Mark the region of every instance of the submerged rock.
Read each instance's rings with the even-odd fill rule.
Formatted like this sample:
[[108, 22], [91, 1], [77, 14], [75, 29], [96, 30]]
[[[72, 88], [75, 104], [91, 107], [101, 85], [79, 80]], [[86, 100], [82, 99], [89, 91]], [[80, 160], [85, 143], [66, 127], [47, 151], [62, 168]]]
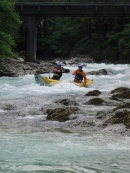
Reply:
[[14, 110], [15, 106], [13, 105], [7, 104], [4, 106], [4, 110]]
[[130, 109], [130, 102], [128, 103], [126, 103], [118, 105], [117, 107], [112, 110], [115, 111], [120, 109], [125, 108], [125, 109], [128, 108]]
[[47, 112], [47, 120], [55, 121], [64, 122], [68, 120], [69, 120], [69, 116], [79, 110], [78, 108], [74, 107], [69, 107], [65, 108], [56, 108], [52, 110], [53, 109], [49, 109], [45, 112]]
[[61, 100], [54, 102], [56, 103], [58, 103], [62, 104], [66, 106], [70, 105], [74, 105], [75, 106], [79, 104], [75, 102], [77, 101], [73, 101], [68, 99], [62, 99]]
[[86, 94], [84, 95], [87, 96], [97, 96], [101, 94], [102, 93], [98, 90], [92, 90], [94, 91], [90, 91]]
[[106, 112], [102, 111], [99, 111], [96, 115], [97, 119], [101, 119], [105, 117], [106, 116]]

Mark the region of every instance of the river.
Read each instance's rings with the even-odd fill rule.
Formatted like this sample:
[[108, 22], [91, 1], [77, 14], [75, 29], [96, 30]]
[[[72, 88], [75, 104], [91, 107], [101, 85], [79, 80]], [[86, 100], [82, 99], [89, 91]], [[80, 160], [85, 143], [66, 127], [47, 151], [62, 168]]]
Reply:
[[[73, 79], [72, 73], [64, 74], [62, 78], [63, 82], [55, 86], [49, 87], [36, 85], [33, 74], [19, 77], [1, 77], [0, 80], [0, 173], [55, 173], [126, 173], [130, 172], [130, 136], [114, 133], [100, 133], [100, 131], [91, 131], [86, 128], [84, 129], [74, 128], [70, 126], [67, 128], [68, 122], [64, 123], [46, 121], [46, 115], [38, 109], [42, 107], [45, 108], [52, 105], [56, 99], [65, 98], [74, 99], [79, 97], [77, 96], [83, 97], [87, 92], [95, 89], [105, 93], [110, 91], [118, 87], [129, 87], [130, 81], [130, 65], [125, 64], [123, 65], [89, 63], [83, 68], [87, 72], [95, 70], [105, 69], [108, 71], [108, 75], [95, 76], [93, 75], [87, 76], [94, 81], [92, 85], [87, 88], [82, 88], [67, 82]], [[77, 66], [64, 66], [72, 72]], [[94, 108], [90, 108], [89, 112], [92, 112]], [[48, 73], [44, 75], [48, 77]], [[8, 108], [9, 110], [5, 109], [3, 108]]]

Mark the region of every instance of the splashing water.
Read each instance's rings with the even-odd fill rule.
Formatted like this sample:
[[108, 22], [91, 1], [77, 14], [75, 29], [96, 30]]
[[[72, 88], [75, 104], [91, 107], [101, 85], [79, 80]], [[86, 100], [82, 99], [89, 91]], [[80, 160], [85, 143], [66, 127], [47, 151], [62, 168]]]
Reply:
[[[29, 172], [38, 173], [110, 173], [126, 173], [130, 172], [130, 138], [122, 135], [112, 134], [102, 134], [90, 132], [76, 132], [58, 129], [57, 130], [52, 128], [42, 130], [38, 132], [34, 130], [30, 132], [28, 131], [20, 132], [16, 130], [17, 124], [14, 124], [14, 131], [6, 130], [8, 131], [2, 131], [2, 127], [1, 125], [0, 138], [0, 173], [31, 173]], [[13, 99], [22, 99], [26, 97], [30, 98], [33, 97], [42, 97], [47, 103], [48, 101], [53, 102], [54, 98], [66, 95], [71, 98], [71, 95], [83, 95], [89, 91], [96, 89], [105, 92], [109, 92], [114, 89], [118, 87], [129, 87], [130, 79], [129, 75], [130, 73], [130, 65], [126, 65], [117, 64], [119, 65], [108, 64], [110, 65], [93, 63], [88, 65], [87, 63], [83, 70], [87, 72], [95, 70], [105, 69], [108, 71], [108, 75], [95, 76], [89, 75], [88, 78], [94, 80], [93, 84], [86, 88], [81, 88], [72, 84], [67, 82], [74, 79], [71, 73], [67, 74], [63, 74], [62, 78], [63, 82], [57, 85], [50, 87], [44, 86], [40, 86], [36, 84], [33, 75], [29, 75], [18, 77], [0, 77], [0, 100], [8, 100], [13, 101]], [[65, 66], [72, 72], [76, 67], [74, 66]], [[7, 118], [7, 122], [6, 126], [8, 126], [11, 120]], [[44, 75], [48, 77], [48, 73]], [[1, 110], [0, 113], [5, 110]], [[18, 124], [19, 119], [17, 119]]]
[[[130, 65], [115, 65], [111, 64], [111, 65], [102, 64], [98, 64], [92, 63], [93, 64], [88, 64], [84, 67], [84, 71], [87, 72], [95, 70], [98, 70], [103, 68], [107, 70], [110, 75], [92, 76], [93, 75], [86, 76], [90, 79], [94, 80], [93, 84], [89, 87], [87, 88], [81, 88], [72, 84], [66, 81], [72, 81], [73, 79], [73, 75], [72, 77], [71, 73], [76, 67], [65, 66], [65, 68], [69, 68], [71, 72], [67, 74], [63, 74], [62, 80], [65, 81], [55, 86], [50, 87], [44, 86], [40, 86], [35, 83], [34, 76], [32, 75], [28, 75], [20, 77], [12, 77], [14, 78], [8, 77], [1, 77], [0, 80], [0, 97], [1, 99], [6, 98], [8, 99], [22, 97], [26, 96], [50, 94], [50, 95], [55, 94], [77, 93], [85, 93], [91, 90], [97, 89], [101, 91], [110, 91], [115, 88], [118, 87], [124, 86], [125, 87], [129, 87], [130, 80], [129, 76], [130, 70]], [[44, 75], [48, 77], [48, 74], [44, 74]]]

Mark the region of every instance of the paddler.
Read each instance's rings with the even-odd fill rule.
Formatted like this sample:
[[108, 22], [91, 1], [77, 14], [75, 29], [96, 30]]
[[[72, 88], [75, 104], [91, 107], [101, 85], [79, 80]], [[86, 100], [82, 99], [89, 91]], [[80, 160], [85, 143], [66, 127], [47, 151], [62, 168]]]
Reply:
[[54, 73], [52, 79], [56, 80], [60, 80], [60, 79], [62, 75], [62, 65], [61, 64], [57, 64], [55, 70], [54, 68], [53, 73]]
[[[74, 80], [74, 82], [81, 83], [82, 83], [82, 79], [85, 87], [86, 85], [86, 80], [87, 82], [86, 73], [82, 70], [83, 66], [82, 65], [78, 65], [78, 69], [74, 70], [72, 74], [73, 75], [75, 75]], [[83, 79], [84, 79], [84, 80], [83, 81]]]

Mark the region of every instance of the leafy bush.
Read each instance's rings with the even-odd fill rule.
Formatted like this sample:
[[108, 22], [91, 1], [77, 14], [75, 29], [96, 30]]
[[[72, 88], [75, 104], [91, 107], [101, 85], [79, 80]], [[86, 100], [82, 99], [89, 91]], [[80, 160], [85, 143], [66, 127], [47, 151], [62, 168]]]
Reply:
[[0, 27], [0, 57], [11, 56], [16, 56], [15, 51], [14, 53], [15, 43], [15, 39], [16, 39], [18, 35], [17, 34], [19, 27], [21, 23], [19, 17], [16, 13], [14, 9], [14, 3], [12, 0], [11, 2], [7, 0], [4, 0], [0, 1]]

